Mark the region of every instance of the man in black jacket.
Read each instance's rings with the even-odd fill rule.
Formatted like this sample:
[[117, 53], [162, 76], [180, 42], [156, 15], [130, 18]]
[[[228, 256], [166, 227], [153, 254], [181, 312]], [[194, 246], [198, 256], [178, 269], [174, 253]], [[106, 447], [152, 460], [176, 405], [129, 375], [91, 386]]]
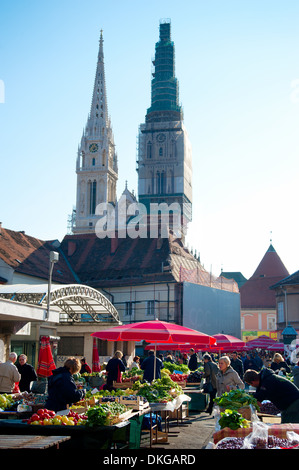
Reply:
[[21, 392], [27, 391], [30, 392], [30, 383], [34, 381], [37, 381], [37, 375], [35, 370], [32, 365], [28, 364], [27, 361], [27, 357], [25, 354], [21, 354], [18, 359], [18, 363], [16, 366], [18, 370], [21, 375], [21, 379], [19, 383], [19, 387]]
[[231, 367], [237, 372], [241, 379], [242, 380], [243, 380], [244, 370], [244, 368], [242, 360], [238, 358], [237, 352], [233, 352], [232, 354], [231, 363]]
[[[161, 377], [161, 370], [163, 367], [163, 363], [160, 359], [156, 357], [153, 350], [150, 350], [148, 354], [149, 354], [147, 358], [143, 360], [142, 365], [141, 363], [141, 368], [144, 372], [143, 376], [143, 380], [148, 382], [151, 383], [154, 378], [156, 379], [160, 379]], [[154, 372], [155, 360], [156, 362], [156, 370], [154, 374]]]
[[188, 364], [188, 368], [192, 371], [195, 371], [198, 367], [197, 356], [194, 349], [192, 347], [190, 350], [190, 356]]
[[254, 396], [260, 404], [264, 400], [270, 400], [281, 412], [281, 423], [299, 423], [299, 389], [289, 380], [274, 373], [271, 369], [266, 368], [258, 372], [254, 370], [247, 370], [244, 375], [243, 381], [256, 388]]

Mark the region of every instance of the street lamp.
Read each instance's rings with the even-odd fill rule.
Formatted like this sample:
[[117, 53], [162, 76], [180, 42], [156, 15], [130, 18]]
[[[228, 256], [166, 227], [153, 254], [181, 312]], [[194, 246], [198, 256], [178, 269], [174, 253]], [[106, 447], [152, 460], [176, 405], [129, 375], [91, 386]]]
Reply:
[[58, 262], [59, 260], [59, 253], [58, 253], [54, 251], [50, 251], [49, 262], [49, 270], [48, 287], [47, 306], [47, 311], [46, 320], [50, 319], [49, 318], [50, 312], [51, 289], [52, 277], [52, 275], [54, 264]]

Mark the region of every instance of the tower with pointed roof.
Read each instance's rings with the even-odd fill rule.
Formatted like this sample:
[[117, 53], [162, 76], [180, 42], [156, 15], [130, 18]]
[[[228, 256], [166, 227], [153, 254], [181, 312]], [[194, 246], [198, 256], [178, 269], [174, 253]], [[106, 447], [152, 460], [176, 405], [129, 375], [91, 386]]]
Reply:
[[138, 182], [138, 196], [139, 202], [145, 205], [149, 214], [151, 204], [167, 203], [169, 207], [172, 203], [178, 203], [187, 224], [192, 218], [192, 151], [188, 136], [183, 121], [183, 112], [179, 102], [179, 91], [178, 82], [175, 76], [175, 51], [174, 44], [171, 38], [171, 27], [170, 20], [162, 20], [159, 27], [160, 36], [155, 48], [154, 71], [151, 86], [151, 105], [146, 114], [145, 123], [141, 124], [139, 129], [137, 162]]
[[271, 241], [267, 251], [261, 260], [253, 274], [240, 288], [242, 328], [243, 339], [246, 341], [262, 334], [266, 334], [275, 339], [277, 338], [277, 325], [276, 300], [275, 293], [271, 287], [279, 281], [289, 275], [288, 271], [276, 251]]
[[103, 42], [103, 34], [101, 30], [99, 45], [99, 50], [90, 111], [78, 150], [76, 167], [77, 179], [77, 189], [75, 221], [73, 227], [73, 233], [85, 233], [94, 232], [97, 219], [96, 208], [99, 203], [116, 203], [116, 188], [118, 177], [118, 172], [117, 157], [111, 123], [108, 111], [105, 76]]

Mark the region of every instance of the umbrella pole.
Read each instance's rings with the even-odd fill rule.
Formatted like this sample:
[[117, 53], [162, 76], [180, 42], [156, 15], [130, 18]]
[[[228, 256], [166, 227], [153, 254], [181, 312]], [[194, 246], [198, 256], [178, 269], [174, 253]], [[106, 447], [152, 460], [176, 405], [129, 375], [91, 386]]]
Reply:
[[157, 343], [155, 343], [155, 347], [154, 362], [154, 380], [156, 377], [156, 355], [157, 347]]

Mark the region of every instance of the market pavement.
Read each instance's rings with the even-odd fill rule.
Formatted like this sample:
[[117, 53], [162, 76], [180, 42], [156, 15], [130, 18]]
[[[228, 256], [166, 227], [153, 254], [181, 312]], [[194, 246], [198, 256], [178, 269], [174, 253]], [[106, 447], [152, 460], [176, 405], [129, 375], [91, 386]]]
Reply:
[[[213, 442], [213, 434], [215, 431], [215, 417], [203, 412], [189, 411], [189, 416], [182, 421], [178, 425], [176, 420], [171, 420], [170, 423], [168, 437], [168, 442], [160, 442], [152, 446], [153, 449], [204, 449], [208, 446], [209, 442]], [[162, 423], [163, 429], [164, 431], [164, 423]]]

